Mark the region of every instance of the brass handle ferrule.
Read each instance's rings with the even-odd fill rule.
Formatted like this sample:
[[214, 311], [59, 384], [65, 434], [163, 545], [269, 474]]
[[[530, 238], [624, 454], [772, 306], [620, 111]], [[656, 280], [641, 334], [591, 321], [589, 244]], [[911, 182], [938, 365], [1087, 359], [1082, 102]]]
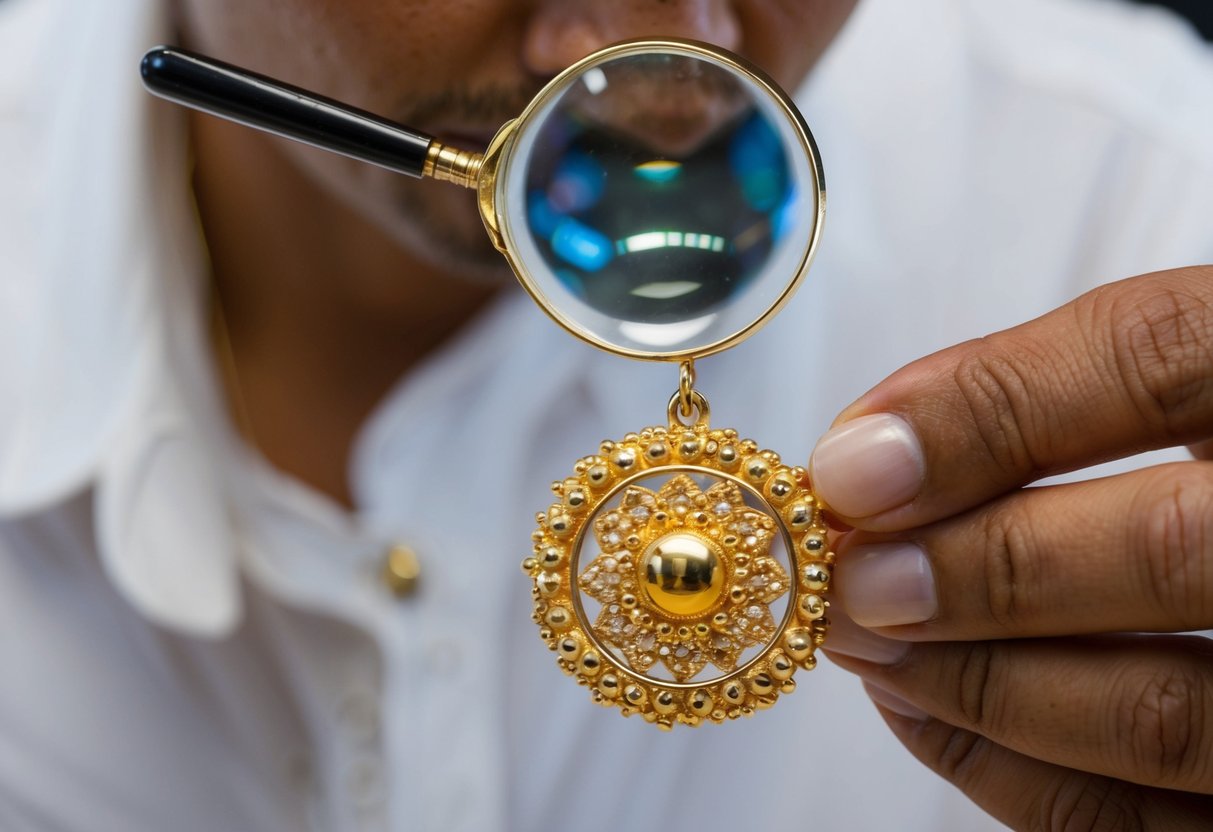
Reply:
[[440, 181], [447, 181], [468, 188], [475, 188], [484, 158], [483, 154], [462, 150], [442, 144], [436, 140], [429, 145], [422, 175]]

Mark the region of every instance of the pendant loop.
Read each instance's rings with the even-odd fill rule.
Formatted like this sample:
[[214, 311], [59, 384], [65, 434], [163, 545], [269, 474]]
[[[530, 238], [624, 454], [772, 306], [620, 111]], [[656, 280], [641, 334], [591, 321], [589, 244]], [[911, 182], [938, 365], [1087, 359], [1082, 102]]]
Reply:
[[679, 413], [683, 419], [690, 419], [694, 414], [695, 403], [693, 399], [695, 377], [694, 360], [689, 358], [681, 362], [679, 378]]
[[706, 398], [698, 390], [691, 390], [689, 395], [691, 403], [687, 422], [683, 420], [680, 414], [682, 398], [682, 391], [675, 392], [670, 399], [667, 410], [670, 429], [686, 429], [701, 426], [706, 429], [710, 420], [710, 407]]

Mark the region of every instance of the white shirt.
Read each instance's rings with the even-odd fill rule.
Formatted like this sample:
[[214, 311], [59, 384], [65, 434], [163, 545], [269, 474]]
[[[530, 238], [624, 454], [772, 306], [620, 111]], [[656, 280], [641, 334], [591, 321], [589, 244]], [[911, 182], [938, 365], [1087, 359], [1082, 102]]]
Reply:
[[[701, 830], [767, 828], [974, 830], [998, 826], [896, 744], [854, 679], [827, 664], [799, 678], [799, 691], [752, 720], [667, 734], [594, 705], [560, 672], [529, 621], [529, 584], [517, 569], [550, 483], [601, 441], [661, 421], [675, 372], [597, 354], [556, 329], [516, 291], [391, 392], [361, 433], [352, 462], [353, 514], [268, 468], [236, 441], [224, 418], [202, 324], [205, 277], [189, 205], [182, 114], [143, 93], [135, 69], [144, 48], [171, 37], [155, 0], [4, 0], [0, 11], [0, 511], [0, 830]], [[1192, 33], [1170, 16], [1108, 1], [866, 0], [800, 98], [823, 152], [831, 203], [820, 257], [800, 295], [772, 326], [726, 355], [701, 363], [700, 378], [718, 426], [732, 425], [791, 459], [803, 459], [840, 407], [902, 363], [939, 347], [1026, 320], [1105, 280], [1213, 259], [1213, 59]], [[424, 591], [409, 601], [394, 600], [376, 578], [386, 548], [398, 541], [415, 547], [424, 561]]]

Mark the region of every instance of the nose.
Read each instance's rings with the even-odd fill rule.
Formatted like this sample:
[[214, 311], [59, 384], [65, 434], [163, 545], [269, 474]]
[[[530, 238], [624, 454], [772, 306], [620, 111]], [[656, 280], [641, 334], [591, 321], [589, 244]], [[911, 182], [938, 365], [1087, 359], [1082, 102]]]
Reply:
[[702, 41], [735, 51], [741, 43], [741, 28], [728, 0], [540, 0], [527, 22], [523, 47], [523, 59], [528, 70], [541, 78], [554, 75], [586, 55], [614, 42], [639, 37], [677, 37]]

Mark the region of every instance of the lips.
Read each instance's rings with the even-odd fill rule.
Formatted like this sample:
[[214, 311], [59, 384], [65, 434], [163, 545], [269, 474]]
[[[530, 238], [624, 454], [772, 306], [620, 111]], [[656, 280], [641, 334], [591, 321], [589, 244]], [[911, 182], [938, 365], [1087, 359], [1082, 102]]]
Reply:
[[431, 135], [435, 136], [441, 143], [461, 149], [472, 151], [483, 152], [501, 125], [495, 125], [491, 127], [479, 126], [475, 127], [459, 126], [438, 126], [426, 131]]

